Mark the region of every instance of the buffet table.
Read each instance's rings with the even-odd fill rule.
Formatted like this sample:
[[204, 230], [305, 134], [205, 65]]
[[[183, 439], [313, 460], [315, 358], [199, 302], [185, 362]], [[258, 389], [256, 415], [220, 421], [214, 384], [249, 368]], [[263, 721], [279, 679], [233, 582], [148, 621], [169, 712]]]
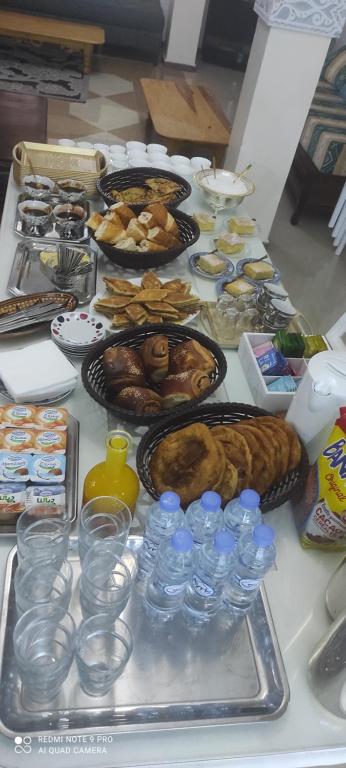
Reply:
[[[325, 632], [329, 623], [324, 604], [324, 594], [329, 579], [343, 556], [338, 554], [303, 551], [299, 544], [290, 509], [288, 504], [266, 515], [266, 520], [275, 528], [277, 536], [277, 568], [267, 575], [265, 583], [290, 687], [291, 697], [287, 710], [279, 720], [263, 723], [186, 728], [140, 732], [134, 729], [122, 734], [113, 733], [65, 737], [63, 729], [59, 737], [34, 738], [30, 741], [15, 740], [0, 736], [1, 765], [7, 768], [24, 764], [29, 767], [44, 765], [59, 766], [68, 759], [71, 766], [105, 766], [199, 765], [255, 768], [280, 765], [298, 767], [307, 766], [338, 765], [346, 763], [346, 730], [344, 721], [331, 715], [321, 707], [310, 691], [306, 679], [307, 661], [315, 644]], [[80, 497], [86, 471], [104, 456], [104, 441], [107, 428], [107, 412], [91, 399], [79, 382], [73, 394], [66, 402], [66, 407], [80, 422]], [[11, 173], [4, 209], [0, 234], [0, 297], [7, 298], [6, 287], [18, 239], [12, 230], [17, 192]], [[226, 351], [228, 372], [217, 399], [252, 403], [250, 391], [235, 351]], [[185, 253], [159, 272], [163, 277], [184, 276], [193, 283], [193, 288], [204, 299], [215, 299], [215, 282], [190, 274]], [[98, 290], [102, 291], [102, 276], [107, 273], [130, 277], [100, 256], [98, 274]], [[6, 557], [16, 538], [0, 538], [0, 585], [2, 589]], [[195, 191], [182, 208], [190, 213], [205, 206]], [[48, 336], [46, 331], [16, 342], [1, 342], [2, 346], [17, 347]], [[265, 251], [258, 238], [251, 240], [252, 252], [259, 258]], [[206, 250], [210, 243], [209, 238], [202, 236], [193, 249]]]

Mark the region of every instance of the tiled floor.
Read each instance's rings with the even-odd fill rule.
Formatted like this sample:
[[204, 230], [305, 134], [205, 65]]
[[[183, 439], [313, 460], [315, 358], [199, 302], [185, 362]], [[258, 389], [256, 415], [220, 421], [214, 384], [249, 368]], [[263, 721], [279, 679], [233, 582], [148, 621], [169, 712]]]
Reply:
[[[90, 78], [90, 90], [88, 100], [85, 105], [60, 101], [50, 101], [48, 115], [48, 137], [51, 142], [61, 137], [109, 143], [130, 140], [144, 140], [146, 111], [144, 100], [138, 81], [140, 77], [155, 77], [165, 79], [182, 79], [189, 83], [202, 84], [209, 88], [231, 122], [235, 113], [243, 76], [240, 72], [200, 62], [195, 72], [170, 65], [160, 64], [156, 66], [145, 62], [98, 56], [94, 60], [94, 71]], [[268, 249], [273, 260], [281, 271], [286, 286], [295, 305], [307, 318], [315, 332], [325, 332], [346, 309], [346, 255], [336, 258], [332, 245], [327, 218], [304, 216], [299, 226], [294, 227], [290, 224], [291, 204], [285, 192], [278, 209], [272, 230]]]

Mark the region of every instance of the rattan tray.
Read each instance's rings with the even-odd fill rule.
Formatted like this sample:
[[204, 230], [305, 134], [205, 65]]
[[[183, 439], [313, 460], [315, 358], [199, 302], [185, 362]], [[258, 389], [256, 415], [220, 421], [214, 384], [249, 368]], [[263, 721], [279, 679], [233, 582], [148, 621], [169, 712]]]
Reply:
[[[156, 426], [152, 426], [142, 438], [139, 444], [136, 457], [137, 469], [140, 479], [145, 489], [153, 499], [158, 499], [160, 495], [155, 489], [150, 472], [150, 462], [155, 449], [163, 439], [170, 433], [197, 422], [201, 422], [210, 427], [231, 424], [257, 416], [272, 415], [267, 411], [257, 407], [239, 403], [221, 403], [201, 406], [200, 408], [192, 408], [183, 415], [173, 415], [162, 420]], [[299, 498], [304, 488], [309, 467], [307, 453], [302, 444], [302, 454], [300, 463], [297, 468], [291, 471], [282, 479], [280, 483], [272, 486], [261, 498], [261, 511], [266, 512], [271, 510], [291, 499]]]
[[102, 152], [86, 149], [28, 142], [23, 141], [13, 147], [13, 167], [14, 179], [18, 185], [22, 185], [25, 176], [34, 174], [46, 176], [54, 181], [67, 178], [72, 178], [86, 185], [88, 195], [96, 195], [96, 183], [99, 178], [106, 170], [106, 161]]

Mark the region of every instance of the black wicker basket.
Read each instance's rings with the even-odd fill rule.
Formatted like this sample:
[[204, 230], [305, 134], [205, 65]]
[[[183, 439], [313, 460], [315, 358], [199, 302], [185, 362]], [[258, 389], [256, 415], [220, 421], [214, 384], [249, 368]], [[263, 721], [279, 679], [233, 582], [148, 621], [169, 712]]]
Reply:
[[[139, 168], [127, 169], [113, 172], [98, 179], [96, 185], [99, 193], [108, 205], [113, 205], [116, 201], [111, 194], [111, 189], [116, 189], [122, 191], [132, 187], [145, 187], [145, 180], [149, 178], [162, 178], [178, 183], [180, 188], [175, 194], [175, 198], [172, 202], [168, 202], [170, 206], [176, 208], [186, 199], [191, 195], [191, 186], [184, 178], [172, 172], [155, 168], [145, 167], [137, 167]], [[136, 214], [138, 213], [145, 203], [130, 205]]]
[[[156, 490], [153, 484], [150, 471], [150, 461], [156, 448], [165, 436], [177, 430], [197, 422], [202, 422], [209, 427], [225, 424], [232, 424], [242, 420], [265, 415], [273, 415], [267, 411], [254, 406], [238, 403], [222, 403], [206, 405], [199, 408], [193, 408], [183, 415], [173, 415], [161, 420], [159, 424], [150, 428], [142, 438], [139, 444], [136, 457], [138, 474], [144, 487], [151, 497], [158, 499], [160, 494]], [[275, 485], [261, 497], [261, 512], [267, 512], [279, 506], [290, 499], [298, 498], [303, 491], [309, 466], [306, 450], [302, 444], [302, 457], [298, 467], [287, 474], [279, 484]]]
[[[84, 360], [82, 366], [82, 382], [88, 393], [100, 404], [121, 419], [139, 425], [148, 425], [156, 423], [170, 413], [180, 415], [206, 399], [219, 387], [226, 375], [227, 365], [224, 354], [215, 342], [194, 329], [180, 325], [164, 324], [155, 324], [118, 333], [97, 344]], [[110, 347], [123, 346], [138, 349], [145, 339], [156, 334], [162, 334], [168, 336], [169, 342], [169, 348], [173, 348], [180, 343], [190, 339], [195, 339], [211, 352], [214, 358], [216, 366], [215, 370], [211, 376], [211, 384], [209, 389], [192, 401], [177, 406], [170, 411], [164, 411], [158, 414], [152, 414], [141, 416], [136, 415], [133, 411], [128, 411], [112, 404], [107, 397], [106, 382], [103, 367], [103, 352]], [[151, 389], [159, 391], [157, 387], [148, 381], [148, 385]]]
[[[182, 244], [178, 247], [165, 250], [158, 252], [147, 252], [131, 251], [120, 249], [113, 245], [96, 240], [94, 231], [89, 228], [89, 233], [94, 241], [110, 261], [127, 269], [146, 270], [149, 268], [157, 268], [175, 259], [187, 248], [194, 244], [198, 239], [200, 235], [199, 227], [192, 217], [178, 210], [173, 209], [167, 206], [175, 219], [179, 229], [179, 239]], [[143, 210], [145, 206], [140, 206], [140, 210]], [[133, 211], [135, 206], [130, 206]]]

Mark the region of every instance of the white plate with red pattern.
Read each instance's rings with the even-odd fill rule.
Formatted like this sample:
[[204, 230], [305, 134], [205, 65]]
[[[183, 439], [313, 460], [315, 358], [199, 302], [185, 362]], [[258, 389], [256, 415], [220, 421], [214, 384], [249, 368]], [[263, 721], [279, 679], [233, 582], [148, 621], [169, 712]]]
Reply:
[[74, 353], [83, 353], [87, 351], [97, 343], [105, 338], [106, 334], [106, 329], [100, 319], [94, 315], [81, 311], [60, 313], [51, 323], [51, 334], [52, 338], [61, 348]]

